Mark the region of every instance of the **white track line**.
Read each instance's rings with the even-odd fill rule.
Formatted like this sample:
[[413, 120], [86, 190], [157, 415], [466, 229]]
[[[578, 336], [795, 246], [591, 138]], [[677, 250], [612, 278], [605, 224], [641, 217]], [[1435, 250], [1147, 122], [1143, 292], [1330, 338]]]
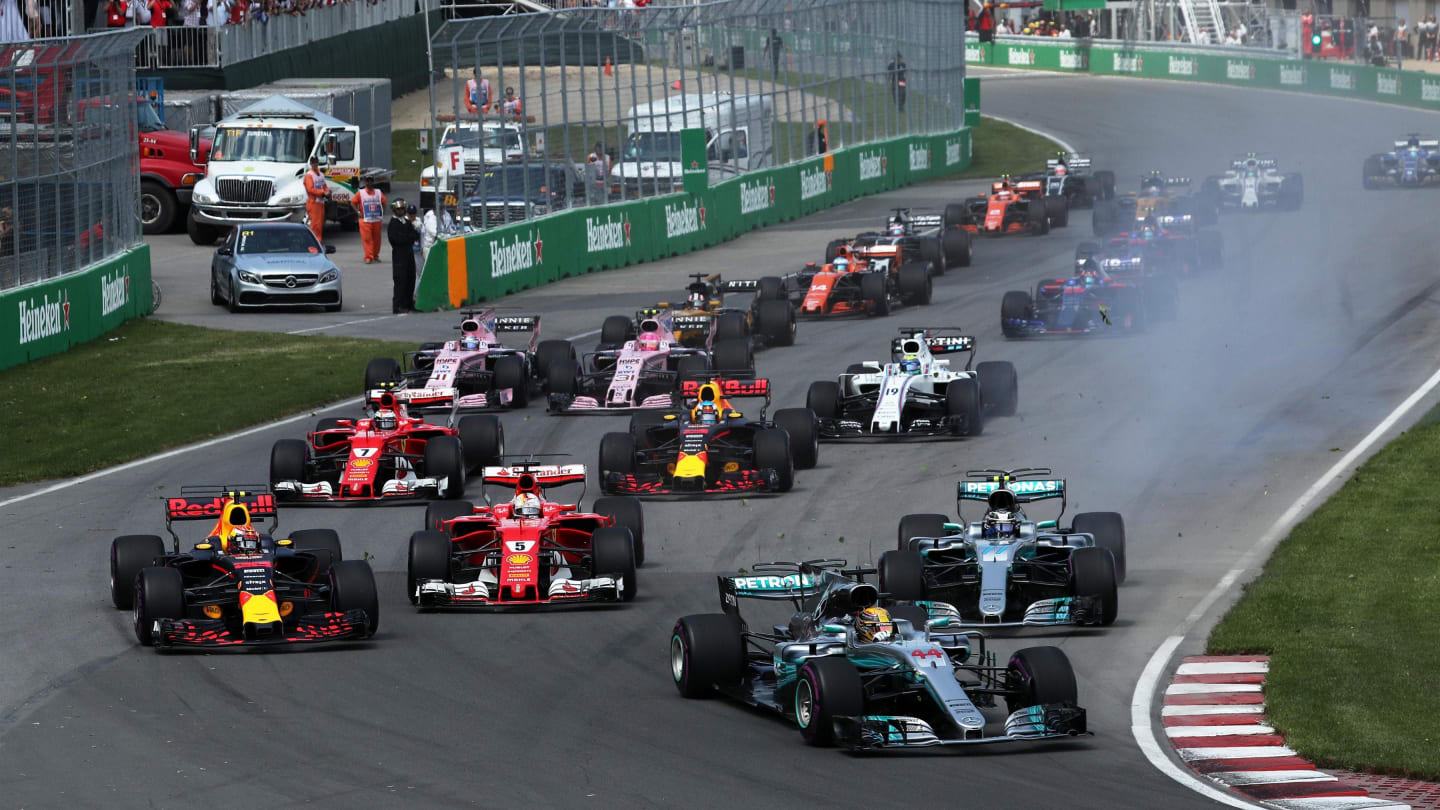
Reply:
[[573, 341], [599, 334], [602, 330], [598, 328], [565, 338], [568, 341]]
[[1188, 675], [1247, 674], [1259, 674], [1268, 672], [1268, 662], [1264, 661], [1241, 662], [1237, 661], [1220, 661], [1218, 662], [1195, 662], [1181, 664], [1175, 673], [1177, 676]]
[[1263, 714], [1264, 709], [1263, 705], [1170, 705], [1162, 707], [1161, 716], [1180, 716], [1246, 714]]
[[1035, 135], [1046, 138], [1055, 142], [1065, 151], [1072, 154], [1078, 152], [1075, 148], [1057, 135], [1036, 129], [1030, 127], [1010, 119], [998, 116], [982, 113], [982, 118], [989, 118], [1000, 122], [1005, 123]]
[[299, 335], [317, 332], [341, 327], [402, 317], [405, 313], [396, 313], [398, 314], [385, 315], [353, 320], [344, 322], [286, 332], [286, 334], [293, 335]]
[[1246, 692], [1262, 692], [1262, 684], [1221, 684], [1199, 683], [1173, 683], [1168, 685], [1165, 694], [1169, 695], [1219, 693]]
[[1262, 554], [1268, 554], [1272, 546], [1288, 531], [1318, 496], [1347, 470], [1440, 384], [1440, 370], [1437, 370], [1354, 447], [1325, 472], [1284, 512], [1251, 549], [1240, 558], [1239, 565], [1228, 572], [1154, 652], [1143, 670], [1132, 697], [1131, 708], [1132, 733], [1140, 749], [1153, 766], [1179, 783], [1207, 797], [1233, 807], [1253, 807], [1257, 806], [1214, 787], [1187, 769], [1180, 767], [1169, 757], [1157, 738], [1151, 712], [1157, 686], [1176, 650], [1196, 624]]
[[1165, 728], [1167, 736], [1172, 738], [1181, 737], [1213, 737], [1263, 735], [1273, 734], [1276, 730], [1270, 726], [1254, 724], [1256, 725], [1223, 725], [1201, 726], [1170, 726]]

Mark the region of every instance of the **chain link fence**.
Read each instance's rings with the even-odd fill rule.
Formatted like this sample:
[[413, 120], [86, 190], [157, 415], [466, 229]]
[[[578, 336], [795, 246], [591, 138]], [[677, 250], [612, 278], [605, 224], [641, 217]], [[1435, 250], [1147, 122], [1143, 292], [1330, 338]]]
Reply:
[[137, 120], [134, 54], [143, 32], [126, 31], [71, 38], [35, 40], [0, 48], [0, 152], [0, 291], [72, 273], [129, 249], [140, 242]]
[[724, 0], [630, 8], [567, 7], [550, 12], [449, 20], [433, 35], [432, 50], [436, 70], [455, 79], [433, 96], [435, 160], [422, 179], [422, 203], [437, 200], [471, 228], [491, 227], [576, 206], [609, 204], [682, 190], [682, 130], [703, 130], [710, 184], [752, 171], [804, 160], [832, 149], [899, 136], [956, 131], [963, 125], [965, 6], [946, 0], [821, 0], [804, 4], [780, 0]]

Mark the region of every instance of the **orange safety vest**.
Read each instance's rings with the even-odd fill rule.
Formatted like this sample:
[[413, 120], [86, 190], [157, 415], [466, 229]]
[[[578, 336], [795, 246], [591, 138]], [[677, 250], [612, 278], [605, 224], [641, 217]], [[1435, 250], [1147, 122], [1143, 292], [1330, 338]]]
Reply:
[[323, 202], [327, 189], [326, 179], [323, 173], [311, 171], [306, 173], [305, 180], [305, 185], [308, 197], [310, 202], [315, 203]]
[[378, 190], [361, 190], [356, 196], [356, 204], [360, 211], [362, 220], [366, 222], [378, 223], [383, 221], [385, 202], [385, 195]]

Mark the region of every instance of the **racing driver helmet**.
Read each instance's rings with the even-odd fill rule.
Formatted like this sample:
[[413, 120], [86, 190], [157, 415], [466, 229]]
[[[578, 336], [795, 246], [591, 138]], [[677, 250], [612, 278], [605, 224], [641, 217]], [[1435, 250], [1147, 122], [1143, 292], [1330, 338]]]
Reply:
[[888, 611], [883, 608], [872, 606], [862, 610], [856, 615], [854, 623], [857, 641], [861, 643], [881, 643], [891, 641], [895, 636], [895, 626]]
[[888, 228], [888, 234], [891, 236], [901, 236], [905, 235], [905, 224], [900, 219], [894, 219], [890, 224]]
[[480, 341], [474, 335], [465, 335], [460, 342], [460, 349], [468, 351], [477, 351], [480, 347]]
[[655, 332], [644, 332], [639, 335], [636, 342], [637, 348], [642, 351], [657, 351], [660, 347], [660, 335]]
[[921, 370], [921, 363], [918, 357], [912, 354], [907, 354], [902, 359], [900, 363], [900, 370], [902, 374], [909, 376], [918, 375]]
[[1019, 533], [1019, 523], [1018, 514], [1008, 510], [997, 509], [987, 512], [982, 523], [982, 535], [987, 538], [1000, 538], [1017, 537]]
[[374, 420], [375, 428], [380, 431], [392, 431], [397, 429], [398, 425], [398, 418], [395, 412], [391, 410], [382, 410], [376, 413]]
[[713, 425], [719, 423], [719, 409], [716, 403], [712, 400], [706, 400], [698, 403], [692, 410], [692, 422], [696, 424], [707, 425]]
[[531, 493], [520, 493], [513, 500], [511, 514], [514, 519], [539, 519], [541, 515], [541, 503], [538, 497]]
[[258, 532], [253, 526], [245, 525], [243, 526], [234, 526], [225, 541], [225, 549], [231, 553], [252, 553], [259, 552], [261, 548], [260, 537]]
[[837, 256], [833, 261], [832, 266], [833, 270], [838, 273], [848, 272], [849, 266], [849, 259], [843, 256]]
[[692, 292], [688, 295], [687, 304], [691, 309], [702, 310], [706, 307], [708, 300], [706, 294], [702, 291], [697, 290]]

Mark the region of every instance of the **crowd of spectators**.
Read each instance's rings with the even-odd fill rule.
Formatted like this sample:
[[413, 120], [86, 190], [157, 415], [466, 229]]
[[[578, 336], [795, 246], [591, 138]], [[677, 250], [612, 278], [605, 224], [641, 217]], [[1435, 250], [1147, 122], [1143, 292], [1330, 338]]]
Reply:
[[1083, 38], [1101, 35], [1094, 12], [1040, 12], [1037, 16], [1016, 18], [1015, 14], [1008, 13], [998, 16], [993, 8], [987, 5], [977, 11], [974, 6], [970, 6], [967, 13], [967, 30], [977, 31], [981, 42], [993, 41], [993, 36], [998, 34], [1036, 36], [1060, 38]]
[[[339, 5], [374, 4], [380, 0], [85, 0], [84, 7], [89, 31], [140, 26], [155, 27], [203, 27], [210, 26], [264, 24], [274, 17], [287, 16], [301, 17], [316, 9]], [[0, 0], [0, 44], [37, 38], [63, 36], [85, 32], [68, 30], [67, 19], [68, 0]]]

